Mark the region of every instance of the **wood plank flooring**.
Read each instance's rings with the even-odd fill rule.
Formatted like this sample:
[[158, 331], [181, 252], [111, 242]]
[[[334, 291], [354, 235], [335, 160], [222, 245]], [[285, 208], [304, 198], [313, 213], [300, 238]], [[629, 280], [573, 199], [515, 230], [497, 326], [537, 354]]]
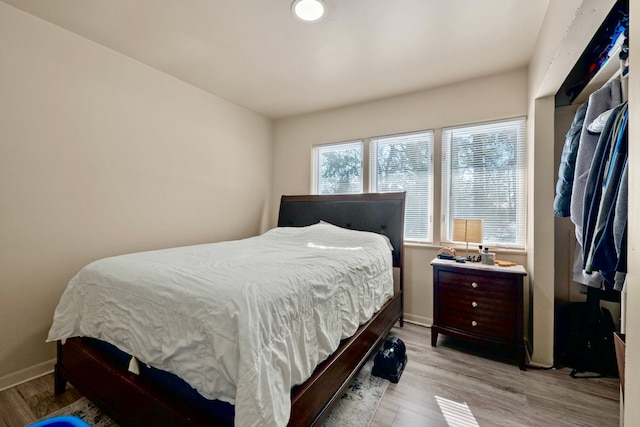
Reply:
[[[481, 349], [468, 346], [443, 336], [439, 338], [438, 347], [430, 346], [430, 329], [406, 323], [404, 328], [395, 327], [390, 334], [402, 339], [407, 347], [408, 363], [398, 384], [390, 384], [371, 423], [371, 427], [503, 427], [564, 427], [575, 426], [619, 427], [619, 380], [608, 378], [586, 379], [572, 379], [569, 375], [570, 369], [520, 371], [515, 361], [502, 359], [494, 353], [477, 356]], [[77, 400], [82, 395], [70, 386], [60, 397], [53, 394], [53, 375], [51, 374], [0, 392], [0, 427], [21, 427]]]
[[544, 370], [529, 368], [525, 371], [520, 371], [515, 360], [505, 359], [503, 354], [491, 353], [485, 348], [463, 344], [440, 334], [437, 347], [430, 347], [430, 329], [405, 323], [404, 329], [396, 327], [390, 332], [404, 341], [407, 348], [408, 363], [398, 384], [390, 384], [371, 423], [371, 427], [407, 427], [411, 426], [446, 427], [514, 427], [527, 426], [562, 427], [566, 426], [595, 427], [619, 427], [619, 381], [612, 378], [574, 379], [569, 376], [570, 369]]
[[44, 376], [30, 381], [4, 391], [0, 393], [0, 427], [21, 427], [34, 422], [59, 409], [74, 402], [82, 396], [78, 391], [71, 386], [68, 386], [66, 391], [60, 395], [54, 395], [53, 388], [53, 374], [49, 374]]

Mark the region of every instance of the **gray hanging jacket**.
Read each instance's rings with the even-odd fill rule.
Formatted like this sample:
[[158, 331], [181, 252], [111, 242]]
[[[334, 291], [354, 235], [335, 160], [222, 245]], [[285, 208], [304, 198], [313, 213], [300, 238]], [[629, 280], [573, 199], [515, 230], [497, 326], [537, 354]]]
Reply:
[[554, 215], [557, 217], [566, 217], [570, 216], [570, 208], [571, 198], [575, 169], [575, 165], [580, 137], [581, 132], [583, 127], [588, 103], [584, 102], [577, 110], [569, 130], [566, 135], [565, 143], [563, 149], [558, 174], [558, 180], [556, 186], [556, 195], [554, 201]]
[[[588, 131], [587, 126], [584, 126], [580, 136], [575, 163], [574, 177], [570, 203], [570, 216], [573, 223], [580, 229], [579, 233], [582, 233], [583, 221], [585, 188], [595, 149], [599, 138], [599, 134], [592, 134]], [[622, 99], [621, 84], [619, 79], [613, 79], [591, 94], [589, 97], [588, 105], [584, 120], [586, 125], [590, 124], [602, 113], [622, 103]]]

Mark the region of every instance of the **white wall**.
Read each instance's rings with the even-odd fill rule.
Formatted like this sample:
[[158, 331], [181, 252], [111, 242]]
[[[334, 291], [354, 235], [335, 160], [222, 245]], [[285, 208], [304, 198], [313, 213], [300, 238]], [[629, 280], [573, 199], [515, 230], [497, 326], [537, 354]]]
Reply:
[[268, 120], [10, 6], [0, 2], [0, 343], [0, 388], [52, 367], [55, 346], [44, 342], [58, 298], [69, 279], [83, 265], [99, 257], [141, 250], [244, 237], [256, 234], [262, 228], [271, 182], [272, 123]]
[[[640, 401], [640, 367], [637, 362], [640, 358], [640, 265], [637, 261], [640, 250], [640, 202], [635, 191], [636, 196], [629, 196], [628, 255], [629, 259], [627, 283], [626, 349], [625, 388], [625, 399], [624, 418], [627, 426], [631, 427], [637, 425], [640, 418], [640, 406], [636, 403]], [[640, 52], [630, 47], [629, 103], [629, 186], [633, 189], [640, 189], [640, 147], [638, 143], [640, 136], [640, 76], [632, 70], [640, 70]], [[631, 0], [630, 5], [630, 46], [640, 46], [640, 2]]]
[[[277, 207], [278, 198], [284, 194], [309, 194], [311, 186], [312, 145], [429, 129], [439, 129], [443, 127], [527, 115], [527, 71], [522, 69], [480, 79], [396, 97], [275, 121], [275, 136], [273, 184], [273, 206]], [[407, 319], [426, 324], [432, 324], [432, 271], [429, 263], [435, 256], [439, 247], [437, 240], [434, 245], [409, 245], [406, 250], [405, 265], [405, 313]], [[525, 261], [524, 253], [517, 254], [500, 254], [501, 258], [521, 263]], [[434, 218], [439, 218], [439, 188], [436, 189]], [[436, 132], [436, 156], [439, 152], [439, 132]], [[277, 213], [275, 208], [272, 212], [272, 224], [276, 221]], [[440, 239], [436, 232], [434, 239]]]

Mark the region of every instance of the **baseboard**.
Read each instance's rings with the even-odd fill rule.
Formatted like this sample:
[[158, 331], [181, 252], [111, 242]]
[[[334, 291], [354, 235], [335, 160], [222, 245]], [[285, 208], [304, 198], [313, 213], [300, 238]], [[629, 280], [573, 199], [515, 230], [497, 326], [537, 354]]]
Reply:
[[433, 324], [433, 319], [431, 318], [415, 315], [406, 313], [402, 316], [406, 322], [422, 326], [429, 327]]
[[0, 391], [2, 391], [16, 386], [34, 379], [53, 372], [53, 371], [56, 360], [55, 358], [33, 366], [2, 377], [0, 377]]

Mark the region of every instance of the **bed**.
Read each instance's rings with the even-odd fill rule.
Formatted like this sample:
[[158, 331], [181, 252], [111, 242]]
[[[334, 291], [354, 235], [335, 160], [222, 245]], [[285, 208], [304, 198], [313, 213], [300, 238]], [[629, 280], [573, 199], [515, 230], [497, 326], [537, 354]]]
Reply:
[[[354, 308], [350, 326], [343, 326], [337, 341], [332, 321], [321, 320], [320, 339], [313, 340], [313, 351], [291, 349], [287, 343], [280, 352], [278, 345], [227, 353], [203, 353], [202, 348], [225, 347], [219, 336], [214, 346], [209, 342], [199, 347], [190, 343], [165, 359], [151, 354], [138, 355], [127, 346], [127, 342], [143, 341], [141, 349], [156, 345], [164, 351], [166, 347], [179, 347], [184, 335], [197, 335], [192, 324], [185, 324], [174, 337], [163, 334], [119, 332], [125, 339], [104, 339], [99, 333], [60, 332], [55, 373], [55, 393], [63, 393], [67, 380], [122, 426], [161, 425], [171, 426], [202, 425], [240, 425], [284, 424], [277, 412], [286, 407], [288, 425], [303, 426], [318, 424], [330, 410], [358, 371], [396, 323], [402, 324], [403, 241], [404, 193], [376, 193], [370, 194], [319, 196], [282, 196], [277, 228], [264, 234], [268, 243], [272, 235], [291, 234], [296, 239], [304, 239], [307, 233], [315, 233], [313, 250], [322, 252], [326, 249], [340, 249], [345, 259], [363, 246], [361, 238], [368, 241], [370, 233], [356, 233], [355, 230], [382, 234], [386, 238], [372, 237], [375, 246], [382, 240], [388, 246], [392, 288], [385, 291], [360, 291], [357, 298], [347, 296], [349, 286], [342, 296], [326, 296], [353, 302], [368, 294], [373, 305]], [[260, 320], [260, 331], [251, 335], [238, 334], [238, 342], [269, 340], [277, 341], [281, 330], [274, 327], [295, 317], [278, 305], [268, 321]], [[113, 303], [97, 299], [92, 303], [109, 308], [93, 320], [94, 324], [111, 325], [127, 302]], [[242, 381], [234, 382], [238, 396], [236, 402], [221, 391], [220, 399], [211, 398], [218, 388], [224, 390], [227, 374], [234, 378], [258, 378], [241, 387]], [[190, 371], [201, 370], [212, 357], [222, 366], [195, 386], [188, 376]], [[135, 281], [158, 281], [157, 289], [142, 298], [156, 302], [168, 289], [159, 284], [164, 270], [159, 268], [154, 276], [135, 277]], [[363, 275], [365, 285], [388, 275], [374, 265], [358, 269], [356, 276]], [[269, 399], [270, 383], [299, 384], [285, 390], [286, 404], [280, 405], [277, 393]], [[247, 313], [265, 311], [255, 303], [270, 298], [259, 292], [270, 284], [249, 287], [258, 297], [252, 298]], [[251, 322], [237, 320], [233, 309], [226, 318], [216, 317], [216, 324], [233, 322], [238, 330]], [[146, 323], [144, 304], [135, 302], [138, 312], [125, 322]], [[180, 304], [190, 314], [208, 310], [188, 301]], [[321, 239], [332, 234], [347, 240], [335, 247]], [[340, 260], [327, 260], [327, 266], [315, 272], [324, 277]], [[198, 355], [196, 368], [184, 362], [183, 356], [190, 352]], [[243, 248], [234, 249], [235, 242], [225, 242], [225, 253], [240, 252]], [[281, 369], [281, 353], [288, 353], [287, 361], [294, 368]], [[159, 264], [156, 257], [144, 253], [136, 257]], [[180, 367], [189, 366], [184, 375], [162, 367]], [[242, 355], [254, 353], [261, 355], [244, 364]], [[258, 269], [259, 259], [249, 257], [247, 263]], [[287, 249], [269, 248], [265, 253], [286, 253]], [[192, 252], [201, 249], [189, 247], [175, 253]], [[306, 303], [311, 308], [320, 305], [317, 299]], [[239, 277], [245, 277], [244, 268], [236, 268]], [[118, 293], [117, 284], [110, 284], [113, 294]], [[223, 385], [208, 390], [210, 382]], [[108, 260], [106, 269], [111, 271], [115, 266]], [[355, 274], [352, 270], [346, 276], [350, 282]], [[256, 389], [262, 398], [249, 395]], [[295, 262], [310, 263], [303, 256]], [[307, 338], [310, 329], [301, 325]], [[229, 263], [221, 259], [216, 268]], [[161, 258], [172, 252], [160, 251]], [[195, 268], [198, 277], [205, 273]], [[283, 274], [288, 268], [277, 267]], [[351, 310], [339, 309], [342, 315]], [[286, 295], [287, 302], [296, 298]], [[319, 263], [322, 256], [313, 255]], [[321, 294], [328, 288], [320, 286]], [[183, 321], [173, 319], [172, 325]], [[246, 295], [238, 304], [243, 305]], [[303, 282], [316, 282], [313, 278]], [[240, 397], [247, 395], [248, 401]]]

